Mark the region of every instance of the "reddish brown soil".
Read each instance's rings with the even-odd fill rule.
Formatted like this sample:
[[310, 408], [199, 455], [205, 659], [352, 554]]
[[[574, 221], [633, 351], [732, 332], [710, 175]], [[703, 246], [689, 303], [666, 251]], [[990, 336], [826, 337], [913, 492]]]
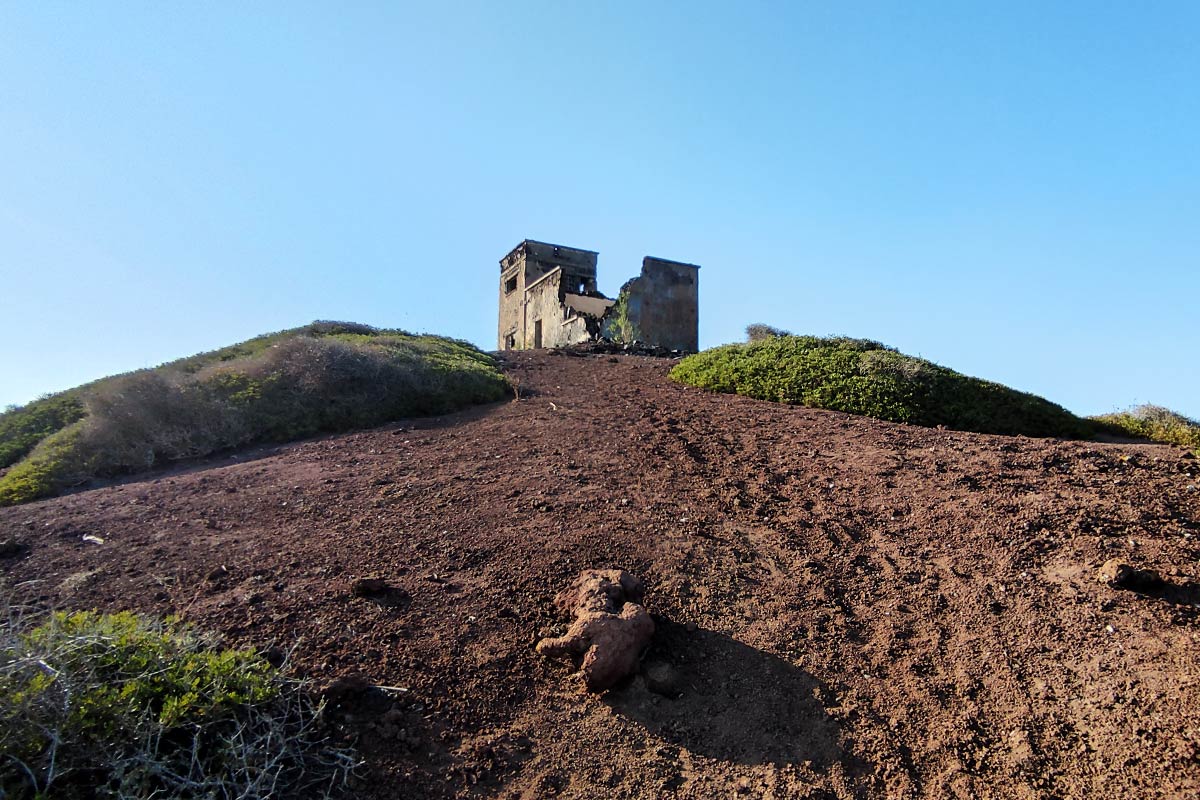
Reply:
[[[0, 562], [8, 592], [23, 602], [181, 614], [237, 644], [294, 646], [293, 662], [320, 685], [347, 675], [334, 694], [342, 727], [365, 754], [362, 797], [796, 797], [1150, 798], [1200, 795], [1200, 466], [1172, 447], [1007, 438], [910, 427], [702, 392], [671, 384], [663, 359], [528, 353], [511, 360], [522, 400], [389, 429], [312, 441], [0, 512], [0, 539], [16, 533], [31, 549]], [[582, 693], [566, 665], [535, 654], [535, 641], [564, 631], [552, 600], [583, 568], [624, 568], [644, 579], [658, 629], [640, 676], [601, 697]], [[1095, 580], [1099, 566], [1111, 558], [1161, 573], [1168, 583], [1150, 595], [1113, 588]], [[362, 576], [384, 577], [391, 589], [350, 588]]]

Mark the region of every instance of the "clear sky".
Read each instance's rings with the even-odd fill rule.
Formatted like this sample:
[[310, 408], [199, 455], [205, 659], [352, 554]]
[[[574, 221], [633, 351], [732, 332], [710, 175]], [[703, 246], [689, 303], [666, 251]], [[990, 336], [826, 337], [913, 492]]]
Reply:
[[1200, 4], [1079, 2], [752, 2], [89, 3], [30, 1], [0, 5], [0, 405], [322, 318], [448, 334], [494, 349], [499, 258], [526, 237], [600, 251], [599, 287], [613, 295], [647, 254], [701, 264], [701, 346], [740, 340], [747, 323], [764, 322], [799, 332], [870, 337], [967, 373], [1035, 392], [1086, 415], [1151, 401], [1200, 418], [1200, 326]]

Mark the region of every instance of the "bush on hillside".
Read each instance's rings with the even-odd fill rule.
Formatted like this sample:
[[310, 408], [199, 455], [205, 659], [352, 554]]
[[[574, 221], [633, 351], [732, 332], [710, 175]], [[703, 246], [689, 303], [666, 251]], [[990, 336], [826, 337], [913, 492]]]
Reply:
[[1200, 423], [1164, 407], [1146, 404], [1126, 411], [1091, 418], [1100, 430], [1111, 435], [1126, 436], [1182, 446], [1200, 454]]
[[745, 331], [748, 342], [754, 342], [766, 339], [793, 335], [789, 332], [763, 323], [754, 323], [747, 326]]
[[29, 453], [42, 439], [83, 417], [86, 412], [77, 392], [65, 392], [42, 397], [25, 405], [12, 408], [0, 414], [0, 469], [12, 465]]
[[356, 763], [352, 754], [327, 743], [319, 730], [319, 707], [309, 702], [301, 684], [286, 678], [262, 658], [247, 650], [221, 650], [177, 621], [155, 622], [127, 614], [58, 613], [34, 627], [10, 613], [0, 628], [0, 796], [17, 799], [54, 797], [69, 800], [103, 797], [210, 798], [330, 797], [340, 792]]
[[1047, 400], [988, 381], [966, 376], [921, 359], [908, 356], [874, 341], [842, 337], [772, 336], [754, 342], [717, 347], [685, 358], [670, 373], [674, 380], [704, 389], [739, 394], [760, 399], [841, 411], [885, 420], [990, 433], [1037, 436], [1088, 437], [1093, 433], [1090, 424]]
[[245, 348], [240, 356], [186, 362], [187, 370], [167, 367], [127, 374], [95, 383], [83, 397], [85, 416], [49, 435], [0, 479], [0, 507], [44, 497], [96, 478], [131, 474], [182, 459], [198, 457], [258, 442], [282, 442], [316, 434], [373, 426], [404, 417], [446, 413], [472, 405], [502, 399], [508, 386], [492, 358], [463, 342], [432, 336], [418, 336], [338, 323], [317, 323], [326, 327], [323, 334], [280, 337], [264, 347]]
[[[93, 391], [101, 390], [110, 382], [126, 376], [115, 376], [66, 391], [45, 396], [22, 406], [11, 407], [0, 414], [0, 469], [16, 463], [27, 455], [42, 440], [87, 415], [85, 400]], [[347, 334], [373, 336], [399, 333], [357, 323], [334, 321], [316, 321], [300, 328], [267, 334], [214, 351], [202, 353], [173, 361], [153, 370], [175, 374], [193, 374], [211, 365], [230, 362], [256, 355], [285, 341], [298, 337], [315, 338]]]

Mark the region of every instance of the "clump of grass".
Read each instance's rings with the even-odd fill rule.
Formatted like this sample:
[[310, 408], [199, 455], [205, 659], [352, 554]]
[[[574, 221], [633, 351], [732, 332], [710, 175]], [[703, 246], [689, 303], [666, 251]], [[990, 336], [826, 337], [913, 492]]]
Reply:
[[1085, 438], [1093, 435], [1091, 424], [1047, 400], [988, 381], [966, 376], [922, 359], [909, 356], [871, 340], [836, 337], [770, 335], [751, 342], [718, 347], [685, 358], [670, 372], [673, 380], [702, 388], [774, 401], [865, 415], [890, 421], [999, 434]]
[[332, 746], [321, 733], [320, 707], [310, 702], [301, 683], [288, 679], [252, 651], [224, 649], [173, 619], [155, 622], [129, 613], [103, 614], [92, 612], [56, 613], [35, 626], [10, 612], [0, 628], [0, 797], [77, 799], [111, 797], [202, 798], [332, 797], [343, 789], [357, 761], [350, 751]]
[[446, 413], [471, 405], [503, 399], [509, 388], [494, 359], [462, 341], [344, 323], [316, 323], [296, 331], [274, 334], [160, 367], [102, 380], [77, 391], [83, 410], [46, 435], [0, 479], [0, 506], [36, 500], [97, 478], [131, 474], [182, 459], [193, 458], [258, 442], [282, 442], [317, 434], [373, 426], [404, 417]]
[[1102, 432], [1113, 435], [1147, 439], [1188, 448], [1200, 455], [1200, 422], [1187, 417], [1164, 407], [1146, 404], [1121, 412], [1098, 416], [1090, 418]]

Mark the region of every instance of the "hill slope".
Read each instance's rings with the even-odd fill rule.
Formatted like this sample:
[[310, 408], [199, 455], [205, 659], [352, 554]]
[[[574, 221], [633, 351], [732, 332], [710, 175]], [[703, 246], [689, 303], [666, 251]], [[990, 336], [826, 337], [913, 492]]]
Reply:
[[[335, 686], [333, 712], [367, 757], [372, 778], [364, 797], [647, 798], [777, 797], [1182, 797], [1200, 789], [1200, 497], [1197, 461], [1168, 446], [1060, 442], [919, 428], [691, 389], [668, 380], [669, 361], [520, 353], [508, 365], [523, 400], [436, 419], [254, 452], [193, 469], [0, 511], [0, 537], [17, 536], [29, 550], [0, 563], [9, 592], [31, 603], [179, 613], [239, 645], [296, 647], [293, 658], [320, 682], [357, 674], [384, 691], [345, 681]], [[670, 666], [680, 697], [651, 693], [642, 678], [601, 698], [578, 693], [561, 664], [538, 657], [531, 643], [557, 626], [552, 599], [583, 567], [625, 567], [645, 579], [659, 628], [647, 660]], [[1111, 589], [1094, 576], [1110, 557], [1162, 572], [1169, 583], [1154, 595]], [[379, 597], [355, 597], [348, 585], [362, 575], [384, 576], [395, 589]]]
[[502, 398], [508, 389], [493, 360], [466, 342], [348, 323], [317, 322], [304, 327], [265, 335], [216, 351], [185, 358], [154, 368], [107, 378], [39, 400], [0, 415], [0, 468], [15, 465], [0, 476], [0, 506], [21, 503], [102, 478], [139, 472], [168, 463], [261, 442], [293, 440], [318, 433], [368, 427], [407, 415], [441, 413]]

